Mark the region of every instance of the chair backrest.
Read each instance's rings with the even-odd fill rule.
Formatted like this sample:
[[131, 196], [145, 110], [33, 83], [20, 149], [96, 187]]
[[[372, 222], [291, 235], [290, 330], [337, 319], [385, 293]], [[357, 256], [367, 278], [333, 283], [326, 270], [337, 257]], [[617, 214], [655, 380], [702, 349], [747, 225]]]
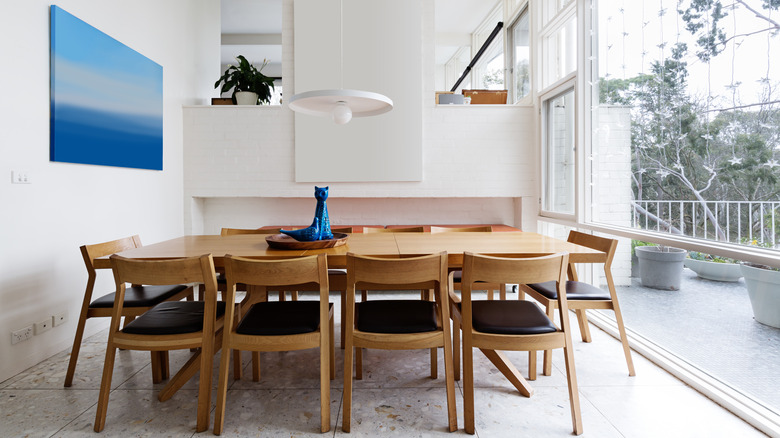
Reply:
[[347, 253], [347, 280], [348, 288], [357, 288], [361, 290], [370, 289], [372, 285], [404, 285], [404, 289], [433, 289], [446, 284], [447, 280], [447, 252], [408, 258], [381, 258], [355, 255], [351, 253]]
[[280, 228], [270, 228], [264, 229], [260, 228], [256, 229], [247, 229], [225, 228], [221, 228], [221, 236], [237, 235], [242, 234], [280, 234]]
[[94, 259], [104, 257], [127, 250], [137, 248], [142, 246], [139, 235], [133, 236], [127, 237], [107, 242], [89, 245], [84, 245], [80, 247], [81, 252], [88, 272], [90, 276], [95, 276]]
[[416, 227], [394, 228], [386, 228], [364, 227], [364, 233], [392, 233], [415, 232], [424, 232], [425, 230], [423, 226], [414, 226]]
[[204, 330], [213, 329], [216, 312], [217, 283], [213, 260], [211, 254], [193, 257], [175, 259], [155, 260], [133, 259], [127, 258], [114, 254], [110, 258], [116, 285], [116, 290], [114, 308], [112, 314], [112, 332], [119, 329], [113, 325], [118, 323], [119, 317], [122, 313], [126, 284], [161, 285], [170, 285], [192, 283], [200, 284], [206, 292], [199, 294], [205, 302], [204, 311], [204, 316], [211, 324], [204, 320]]
[[327, 301], [328, 291], [328, 278], [326, 254], [270, 260], [249, 259], [226, 254], [224, 261], [226, 280], [229, 289], [239, 283], [249, 285], [274, 288], [280, 286], [314, 283], [320, 285], [319, 289], [324, 292], [325, 301]]
[[452, 227], [430, 226], [430, 232], [433, 233], [461, 232], [492, 232], [492, 226], [484, 226], [462, 227]]
[[[606, 253], [606, 259], [604, 263], [604, 269], [611, 282], [611, 265], [616, 251], [618, 240], [584, 233], [572, 230], [569, 234], [567, 241], [572, 243]], [[576, 281], [578, 280], [576, 269], [573, 263], [570, 263], [568, 272], [569, 276], [569, 280]]]
[[563, 285], [565, 278], [566, 268], [568, 264], [568, 254], [561, 253], [538, 257], [526, 257], [522, 255], [508, 255], [494, 256], [464, 252], [462, 287], [465, 302], [466, 295], [470, 295], [471, 285], [476, 282], [483, 282], [513, 284], [523, 284], [540, 283], [550, 281], [556, 281]]

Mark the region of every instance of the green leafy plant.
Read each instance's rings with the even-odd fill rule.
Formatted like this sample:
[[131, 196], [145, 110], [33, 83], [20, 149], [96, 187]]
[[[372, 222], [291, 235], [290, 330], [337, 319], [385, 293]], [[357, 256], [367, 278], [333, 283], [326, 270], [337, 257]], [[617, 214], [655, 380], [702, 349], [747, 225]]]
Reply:
[[631, 246], [631, 250], [632, 256], [635, 255], [635, 249], [636, 247], [645, 246], [657, 246], [653, 243], [637, 240], [632, 240]]
[[739, 262], [736, 259], [725, 257], [693, 251], [688, 251], [688, 258], [695, 260], [707, 261], [711, 262], [720, 263], [726, 263], [735, 264]]
[[253, 92], [257, 94], [260, 103], [269, 103], [274, 87], [274, 79], [261, 73], [262, 69], [267, 65], [268, 60], [265, 60], [259, 70], [254, 66], [243, 56], [237, 56], [238, 65], [230, 65], [213, 87], [218, 88], [222, 83], [221, 94], [233, 89], [232, 95], [233, 103], [236, 104], [235, 93], [241, 91]]
[[[769, 242], [761, 242], [755, 239], [751, 240], [747, 239], [743, 239], [743, 243], [750, 246], [754, 246], [766, 248], [773, 248], [772, 244]], [[780, 271], [780, 268], [773, 267], [767, 265], [750, 262], [741, 262], [744, 264], [751, 267], [773, 271]]]

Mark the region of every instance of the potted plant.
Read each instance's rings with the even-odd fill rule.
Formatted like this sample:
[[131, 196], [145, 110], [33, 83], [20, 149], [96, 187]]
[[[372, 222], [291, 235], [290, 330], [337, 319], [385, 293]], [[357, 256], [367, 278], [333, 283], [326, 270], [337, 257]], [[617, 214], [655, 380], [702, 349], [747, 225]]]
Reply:
[[261, 73], [262, 69], [267, 65], [268, 61], [264, 60], [263, 65], [258, 69], [251, 64], [243, 55], [237, 56], [238, 65], [230, 65], [213, 87], [218, 88], [222, 83], [221, 94], [233, 89], [232, 97], [234, 104], [249, 105], [253, 105], [270, 102], [272, 92], [270, 91], [274, 88], [273, 79]]
[[639, 264], [638, 259], [636, 253], [636, 248], [644, 246], [652, 246], [653, 244], [649, 242], [637, 240], [631, 240], [631, 277], [640, 277], [639, 268]]
[[[755, 319], [760, 323], [776, 328], [780, 328], [780, 268], [773, 267], [766, 265], [744, 262], [739, 265], [745, 280], [751, 305]], [[756, 246], [769, 246], [760, 244], [754, 239], [750, 244]]]
[[697, 252], [698, 251], [689, 251], [688, 256], [684, 261], [684, 265], [696, 273], [700, 278], [717, 281], [730, 282], [737, 282], [742, 276], [741, 269], [737, 260], [730, 258]]
[[635, 251], [639, 262], [640, 276], [642, 286], [658, 289], [667, 290], [680, 290], [681, 277], [686, 251], [682, 249], [664, 246], [636, 246]]

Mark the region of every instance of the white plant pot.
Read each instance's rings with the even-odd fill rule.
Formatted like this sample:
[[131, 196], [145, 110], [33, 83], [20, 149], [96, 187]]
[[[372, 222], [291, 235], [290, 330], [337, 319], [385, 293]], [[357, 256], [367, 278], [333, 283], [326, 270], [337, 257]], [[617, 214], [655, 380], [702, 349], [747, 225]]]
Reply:
[[683, 268], [683, 262], [688, 252], [679, 248], [666, 248], [666, 251], [661, 251], [659, 247], [655, 246], [644, 246], [635, 248], [635, 252], [638, 257], [641, 281], [642, 286], [652, 288], [666, 290], [680, 290], [681, 276]]
[[235, 96], [237, 105], [256, 105], [258, 100], [258, 94], [253, 92], [240, 91], [235, 93]]
[[695, 272], [699, 277], [710, 280], [726, 282], [737, 282], [742, 276], [740, 265], [733, 263], [721, 263], [704, 260], [699, 260], [686, 258], [684, 262], [685, 266]]
[[780, 328], [780, 271], [775, 271], [758, 268], [742, 264], [740, 266], [746, 283], [751, 304], [756, 321], [769, 326]]

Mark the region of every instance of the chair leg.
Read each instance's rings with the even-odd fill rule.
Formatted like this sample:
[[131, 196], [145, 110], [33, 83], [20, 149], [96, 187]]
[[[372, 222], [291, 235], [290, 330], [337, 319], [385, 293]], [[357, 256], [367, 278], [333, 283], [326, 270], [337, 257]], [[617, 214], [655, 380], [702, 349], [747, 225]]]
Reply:
[[298, 291], [291, 291], [291, 301], [298, 301]]
[[568, 347], [564, 347], [564, 354], [566, 369], [568, 387], [570, 403], [572, 419], [573, 429], [575, 435], [580, 435], [583, 433], [583, 429], [580, 406], [578, 387], [574, 363], [574, 360], [569, 333], [566, 333]]
[[452, 336], [451, 330], [449, 324], [443, 324], [443, 347], [445, 375], [445, 384], [447, 396], [448, 429], [451, 433], [457, 431], [457, 419], [455, 395], [455, 388], [454, 379], [452, 346], [451, 342]]
[[578, 320], [579, 328], [581, 333], [582, 341], [586, 343], [590, 343], [592, 341], [591, 334], [590, 334], [588, 321], [586, 311], [585, 309], [576, 309], [575, 312]]
[[467, 434], [475, 434], [475, 414], [474, 407], [475, 403], [474, 396], [473, 360], [473, 349], [470, 340], [464, 333], [462, 356], [463, 358], [463, 390], [464, 428]]
[[116, 352], [116, 349], [109, 340], [109, 345], [107, 345], [106, 353], [100, 389], [94, 428], [94, 432], [101, 432], [105, 426], [107, 409], [111, 387], [111, 383]]
[[345, 336], [346, 328], [345, 330], [346, 324], [345, 325], [346, 317], [346, 291], [341, 291], [340, 312], [341, 312], [340, 317], [341, 330], [340, 333], [340, 348], [343, 349], [345, 348]]
[[362, 380], [363, 374], [363, 348], [355, 348], [355, 360], [356, 366], [355, 364], [356, 369], [355, 374], [357, 380]]
[[213, 339], [208, 339], [203, 341], [203, 345], [201, 349], [201, 353], [200, 376], [198, 388], [198, 404], [197, 411], [196, 432], [202, 432], [208, 429], [209, 425], [211, 408], [211, 382], [213, 367], [213, 362], [215, 350]]
[[500, 284], [499, 287], [499, 295], [501, 300], [506, 300], [506, 284]]
[[[242, 367], [241, 350], [232, 350], [233, 358], [233, 380], [240, 380], [242, 375]], [[225, 351], [223, 354], [227, 354]]]
[[151, 360], [152, 380], [155, 384], [162, 382], [163, 379], [162, 374], [162, 367], [160, 361], [159, 351], [150, 351]]
[[[543, 375], [547, 376], [551, 376], [552, 362], [552, 350], [544, 350], [543, 369]], [[554, 316], [554, 308], [551, 301], [547, 305], [546, 313], [550, 320], [553, 320]]]
[[89, 303], [86, 303], [87, 308], [83, 308], [78, 322], [70, 357], [66, 374], [64, 385], [66, 387], [72, 386], [72, 384], [81, 344], [83, 337], [86, 320], [86, 314]]
[[618, 304], [613, 300], [613, 308], [615, 315], [621, 342], [623, 347], [625, 357], [629, 372], [629, 376], [635, 376], [635, 370], [627, 337], [621, 313]]
[[453, 319], [453, 324], [452, 322], [453, 330], [453, 365], [454, 381], [460, 381], [461, 361], [461, 347], [460, 343], [461, 331], [460, 323], [457, 319]]
[[[216, 400], [215, 421], [213, 431], [214, 435], [220, 435], [224, 426], [224, 421], [226, 400], [226, 396], [228, 381], [228, 375], [230, 352], [229, 348], [224, 347], [221, 355], [218, 379], [218, 390], [216, 396]], [[235, 354], [234, 356], [234, 374], [235, 372]]]
[[253, 382], [260, 382], [260, 353], [256, 351], [252, 351], [252, 362]]
[[368, 291], [365, 290], [361, 291], [361, 301], [364, 302], [368, 300], [367, 297], [367, 292]]
[[347, 336], [344, 354], [344, 373], [343, 398], [342, 431], [348, 433], [350, 432], [351, 420], [352, 390], [353, 366], [353, 353], [354, 349], [351, 337]]
[[537, 374], [537, 351], [535, 350], [528, 351], [528, 355], [529, 365], [528, 363], [529, 371], [529, 376], [528, 380], [536, 380]]
[[330, 431], [330, 380], [335, 379], [335, 373], [333, 343], [333, 318], [331, 314], [329, 321], [329, 329], [328, 336], [320, 331], [320, 375], [321, 429], [322, 433]]
[[329, 356], [330, 380], [335, 380], [335, 339], [334, 335], [335, 331], [333, 315], [331, 313], [329, 320]]
[[278, 293], [280, 303], [286, 300], [286, 293], [284, 290], [280, 290]]
[[437, 352], [438, 348], [431, 348], [430, 350], [431, 368], [431, 373], [430, 375], [431, 379], [437, 379], [438, 375], [438, 363]]

